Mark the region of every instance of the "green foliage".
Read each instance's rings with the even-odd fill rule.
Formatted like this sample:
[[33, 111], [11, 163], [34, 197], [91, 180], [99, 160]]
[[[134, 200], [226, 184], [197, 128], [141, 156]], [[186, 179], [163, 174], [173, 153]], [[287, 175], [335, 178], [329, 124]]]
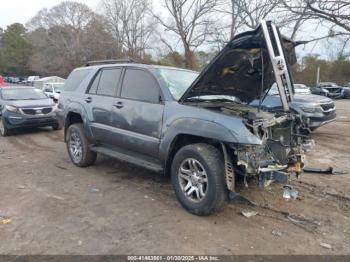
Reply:
[[[169, 52], [161, 58], [158, 62], [159, 64], [167, 66], [172, 66], [182, 68], [186, 68], [185, 63], [185, 56], [177, 52]], [[214, 56], [216, 54], [212, 53], [208, 53], [203, 51], [199, 51], [194, 53], [194, 70], [200, 71], [201, 70], [209, 63]]]
[[183, 68], [185, 67], [185, 60], [184, 56], [179, 53], [175, 51], [174, 52], [170, 52], [165, 55], [158, 61], [160, 65], [169, 66], [171, 66]]
[[320, 66], [320, 81], [325, 82], [334, 82], [340, 85], [350, 82], [350, 60], [349, 60], [342, 56], [340, 56], [335, 60], [330, 61], [318, 58], [317, 56], [308, 56], [303, 58], [302, 62], [298, 64], [293, 68], [294, 74], [295, 82], [305, 84], [309, 86], [316, 86], [317, 70]]
[[27, 74], [29, 70], [28, 63], [29, 58], [31, 54], [32, 49], [31, 45], [26, 36], [26, 30], [24, 26], [18, 22], [7, 27], [7, 29], [1, 34], [0, 45], [0, 73], [5, 75], [9, 74], [18, 75], [18, 76]]

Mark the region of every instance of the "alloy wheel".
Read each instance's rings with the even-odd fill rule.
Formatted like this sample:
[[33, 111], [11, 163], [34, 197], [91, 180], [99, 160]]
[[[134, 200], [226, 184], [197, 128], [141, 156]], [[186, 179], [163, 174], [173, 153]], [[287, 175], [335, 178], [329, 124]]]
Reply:
[[72, 132], [70, 135], [69, 143], [69, 147], [70, 153], [75, 163], [79, 163], [82, 159], [83, 153], [83, 146], [82, 141], [78, 133], [76, 132]]
[[191, 158], [189, 158], [184, 160], [180, 166], [178, 173], [178, 178], [181, 189], [185, 196], [190, 200], [194, 202], [198, 202], [202, 200], [206, 196], [208, 188], [208, 177], [206, 172], [202, 164], [198, 160]]
[[5, 127], [4, 126], [3, 121], [4, 120], [0, 119], [0, 134], [3, 135], [4, 135], [5, 131]]

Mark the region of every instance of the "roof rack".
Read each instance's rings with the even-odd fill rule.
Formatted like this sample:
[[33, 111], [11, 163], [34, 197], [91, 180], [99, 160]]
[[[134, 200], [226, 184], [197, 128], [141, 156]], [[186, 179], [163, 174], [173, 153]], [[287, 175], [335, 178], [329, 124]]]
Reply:
[[99, 65], [110, 64], [127, 63], [139, 63], [138, 61], [131, 59], [127, 58], [125, 59], [118, 59], [102, 60], [90, 61], [85, 64], [86, 67], [91, 66]]

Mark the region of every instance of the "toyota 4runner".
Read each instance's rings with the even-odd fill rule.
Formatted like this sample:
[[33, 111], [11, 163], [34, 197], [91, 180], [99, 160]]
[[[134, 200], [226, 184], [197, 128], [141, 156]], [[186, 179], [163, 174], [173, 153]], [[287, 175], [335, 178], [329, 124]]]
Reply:
[[[293, 98], [292, 81], [288, 68], [295, 60], [294, 43], [280, 36], [277, 28], [269, 22], [263, 22], [256, 30], [243, 33], [235, 37], [227, 45], [200, 74], [192, 71], [175, 68], [135, 63], [131, 61], [93, 62], [72, 72], [67, 80], [58, 105], [65, 123], [65, 139], [69, 155], [73, 163], [80, 167], [85, 167], [93, 164], [98, 153], [106, 155], [156, 171], [171, 175], [172, 183], [178, 200], [189, 211], [197, 215], [207, 215], [216, 211], [224, 204], [229, 192], [235, 192], [235, 179], [238, 175], [246, 178], [255, 176], [264, 179], [274, 180], [283, 176], [289, 179], [290, 175], [301, 173], [303, 165], [303, 152], [299, 133], [300, 118], [289, 111], [288, 104]], [[284, 109], [280, 112], [269, 113], [248, 105], [255, 99], [260, 99], [276, 81]]]

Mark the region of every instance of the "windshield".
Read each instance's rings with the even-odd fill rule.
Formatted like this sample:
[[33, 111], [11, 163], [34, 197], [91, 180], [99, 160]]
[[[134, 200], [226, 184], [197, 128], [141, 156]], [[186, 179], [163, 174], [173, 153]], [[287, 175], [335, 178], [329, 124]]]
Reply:
[[192, 71], [183, 70], [179, 69], [170, 69], [160, 68], [159, 71], [161, 75], [167, 84], [170, 91], [172, 95], [175, 100], [179, 100], [194, 81], [194, 80], [198, 77], [199, 73]]
[[30, 88], [20, 88], [16, 89], [3, 89], [2, 92], [2, 96], [4, 100], [34, 100], [47, 99], [47, 97], [41, 90]]
[[275, 84], [273, 84], [270, 90], [269, 89], [268, 95], [279, 95], [279, 91], [277, 85]]
[[64, 83], [56, 83], [52, 84], [52, 86], [56, 92], [59, 91], [59, 92], [64, 91]]

